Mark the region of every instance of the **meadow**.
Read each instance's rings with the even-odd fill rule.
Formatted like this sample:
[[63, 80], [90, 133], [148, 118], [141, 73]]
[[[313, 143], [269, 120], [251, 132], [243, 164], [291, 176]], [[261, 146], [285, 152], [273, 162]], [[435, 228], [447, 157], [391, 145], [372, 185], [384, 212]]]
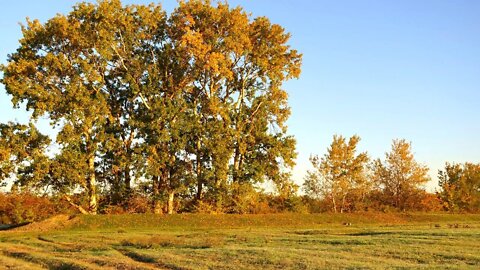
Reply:
[[480, 215], [468, 214], [436, 214], [414, 213], [391, 214], [377, 213], [356, 213], [352, 214], [293, 214], [237, 215], [180, 214], [176, 215], [136, 215], [60, 216], [41, 222], [0, 232], [0, 267], [7, 269], [360, 269], [407, 269], [411, 268], [434, 269], [480, 269]]

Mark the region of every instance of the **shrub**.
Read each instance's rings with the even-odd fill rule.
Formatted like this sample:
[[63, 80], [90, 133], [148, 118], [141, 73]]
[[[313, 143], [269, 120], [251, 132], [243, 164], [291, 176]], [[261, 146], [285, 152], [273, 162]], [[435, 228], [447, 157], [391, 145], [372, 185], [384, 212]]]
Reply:
[[[101, 205], [101, 214], [124, 214], [143, 213], [147, 213], [151, 212], [151, 202], [146, 196], [139, 194], [132, 194], [126, 198], [123, 202], [106, 204]], [[109, 199], [104, 201], [109, 202]]]
[[16, 194], [8, 193], [0, 193], [0, 223], [5, 224], [17, 224], [27, 222], [39, 221], [61, 213], [70, 214], [72, 210], [67, 202], [55, 197], [40, 196], [30, 193], [20, 193]]

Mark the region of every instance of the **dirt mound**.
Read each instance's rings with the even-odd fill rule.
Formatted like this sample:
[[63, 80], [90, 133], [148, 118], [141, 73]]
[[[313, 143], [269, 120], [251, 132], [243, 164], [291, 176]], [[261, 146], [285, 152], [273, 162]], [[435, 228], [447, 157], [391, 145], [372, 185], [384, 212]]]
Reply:
[[30, 223], [30, 224], [12, 229], [12, 231], [47, 231], [63, 229], [72, 225], [77, 222], [78, 218], [74, 216], [64, 215], [57, 215], [42, 221]]

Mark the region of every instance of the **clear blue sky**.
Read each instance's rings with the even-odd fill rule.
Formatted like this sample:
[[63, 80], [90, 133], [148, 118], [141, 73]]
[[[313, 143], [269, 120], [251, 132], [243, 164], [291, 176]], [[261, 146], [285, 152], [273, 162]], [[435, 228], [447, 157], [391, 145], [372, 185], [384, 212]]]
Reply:
[[[301, 79], [288, 82], [285, 86], [289, 93], [292, 115], [289, 121], [289, 132], [297, 138], [298, 164], [294, 171], [295, 180], [300, 184], [306, 170], [310, 168], [308, 157], [312, 154], [324, 154], [334, 134], [349, 136], [356, 134], [362, 137], [360, 149], [369, 151], [371, 158], [383, 157], [394, 138], [404, 138], [412, 142], [416, 158], [430, 167], [433, 181], [429, 186], [430, 191], [435, 186], [437, 170], [442, 168], [445, 162], [480, 162], [480, 1], [442, 1], [438, 0], [406, 1], [354, 1], [280, 0], [242, 1], [227, 1], [233, 6], [240, 5], [255, 16], [267, 16], [275, 23], [282, 25], [292, 34], [291, 45], [304, 54]], [[44, 21], [58, 13], [67, 13], [76, 1], [17, 0], [0, 3], [0, 63], [5, 63], [7, 54], [16, 50], [21, 33], [18, 23], [25, 21], [26, 16]], [[27, 115], [22, 111], [11, 110], [10, 99], [0, 84], [0, 122], [14, 120], [25, 121]], [[175, 0], [162, 1], [165, 9], [170, 12], [176, 4]], [[148, 3], [152, 1], [124, 1], [124, 3]]]

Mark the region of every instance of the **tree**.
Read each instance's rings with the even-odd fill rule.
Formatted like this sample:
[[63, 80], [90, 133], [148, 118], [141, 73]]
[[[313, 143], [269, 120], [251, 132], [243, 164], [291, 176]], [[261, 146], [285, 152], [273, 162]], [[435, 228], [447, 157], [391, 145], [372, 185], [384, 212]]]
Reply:
[[275, 193], [273, 197], [274, 201], [271, 204], [276, 202], [276, 208], [282, 211], [289, 211], [293, 212], [302, 210], [303, 206], [301, 199], [297, 194], [299, 187], [292, 179], [290, 173], [285, 173], [280, 176], [280, 178], [275, 184]]
[[440, 170], [438, 174], [440, 190], [439, 195], [443, 202], [446, 209], [450, 211], [464, 210], [467, 211], [478, 211], [480, 208], [480, 164], [467, 163], [461, 164], [454, 164], [446, 163], [444, 171]]
[[367, 167], [369, 159], [366, 152], [356, 154], [358, 141], [359, 143], [361, 137], [353, 136], [348, 141], [342, 136], [335, 135], [332, 142], [325, 155], [321, 159], [317, 155], [309, 157], [314, 169], [313, 171], [308, 171], [304, 184], [304, 189], [307, 194], [312, 197], [330, 199], [332, 203], [332, 210], [335, 212], [339, 211], [342, 213], [347, 210], [353, 208], [355, 203], [363, 200], [370, 188], [370, 185], [367, 174]]
[[190, 63], [186, 71], [193, 80], [185, 96], [188, 101], [187, 115], [193, 128], [190, 129], [187, 151], [193, 158], [193, 170], [197, 179], [196, 200], [201, 200], [207, 196], [215, 205], [227, 197], [238, 196], [234, 187], [270, 180], [276, 181], [283, 168], [293, 167], [295, 140], [286, 134], [286, 121], [290, 112], [287, 103], [287, 93], [281, 88], [284, 81], [298, 77], [300, 72], [301, 55], [287, 45], [289, 36], [280, 25], [272, 24], [266, 17], [252, 19], [241, 7], [231, 9], [226, 3], [218, 3], [216, 7], [210, 5], [209, 1], [195, 1], [180, 2], [170, 17], [171, 36], [173, 47]]
[[2, 68], [4, 75], [2, 80], [8, 93], [12, 95], [14, 106], [26, 101], [27, 110], [33, 110], [33, 119], [47, 114], [53, 125], [60, 126], [61, 130], [56, 140], [60, 149], [78, 158], [73, 167], [86, 170], [80, 173], [87, 179], [78, 182], [70, 182], [74, 190], [76, 184], [83, 188], [89, 199], [89, 212], [95, 215], [97, 211], [98, 159], [114, 150], [116, 158], [109, 168], [114, 171], [113, 165], [119, 167], [126, 187], [130, 186], [130, 174], [133, 140], [136, 131], [131, 125], [131, 116], [143, 94], [137, 89], [143, 75], [142, 62], [132, 57], [136, 54], [155, 32], [156, 27], [160, 22], [154, 15], [164, 16], [158, 6], [134, 6], [122, 7], [119, 0], [101, 1], [97, 4], [81, 3], [76, 5], [68, 15], [58, 15], [43, 24], [36, 20], [32, 21], [28, 20], [26, 26], [22, 26], [23, 37], [17, 51], [9, 56], [8, 64]]
[[195, 200], [200, 201], [206, 198], [212, 203], [220, 205], [229, 197], [236, 196], [233, 186], [250, 185], [267, 180], [280, 181], [279, 175], [293, 166], [295, 155], [295, 140], [286, 134], [286, 121], [289, 115], [286, 92], [282, 87], [283, 81], [299, 77], [302, 56], [288, 45], [289, 34], [281, 27], [262, 17], [253, 19], [241, 7], [231, 8], [225, 2], [212, 6], [209, 0], [179, 1], [179, 6], [168, 16], [158, 4], [122, 6], [120, 0], [101, 0], [96, 4], [78, 3], [69, 14], [56, 16], [45, 23], [27, 20], [18, 50], [9, 56], [8, 63], [0, 69], [5, 73], [1, 81], [17, 107], [24, 102], [32, 114], [32, 121], [41, 116], [47, 116], [60, 131], [55, 141], [60, 152], [46, 162], [43, 176], [35, 179], [40, 183], [47, 183], [52, 189], [64, 194], [69, 202], [74, 193], [80, 193], [88, 202], [87, 213], [96, 214], [98, 209], [98, 195], [104, 195], [102, 203], [120, 203], [128, 198], [136, 179], [144, 182], [157, 211], [160, 203], [167, 196], [167, 212], [172, 212], [175, 196], [186, 198], [195, 193]]
[[400, 140], [394, 140], [392, 144], [392, 148], [390, 153], [386, 153], [386, 158], [383, 163], [379, 158], [373, 162], [373, 170], [374, 180], [378, 189], [381, 191], [385, 199], [385, 203], [401, 210], [411, 209], [421, 200], [420, 195], [424, 193], [421, 187], [431, 179], [427, 176], [428, 168], [424, 165], [420, 164], [414, 159], [414, 155], [411, 151], [411, 144], [402, 139]]

